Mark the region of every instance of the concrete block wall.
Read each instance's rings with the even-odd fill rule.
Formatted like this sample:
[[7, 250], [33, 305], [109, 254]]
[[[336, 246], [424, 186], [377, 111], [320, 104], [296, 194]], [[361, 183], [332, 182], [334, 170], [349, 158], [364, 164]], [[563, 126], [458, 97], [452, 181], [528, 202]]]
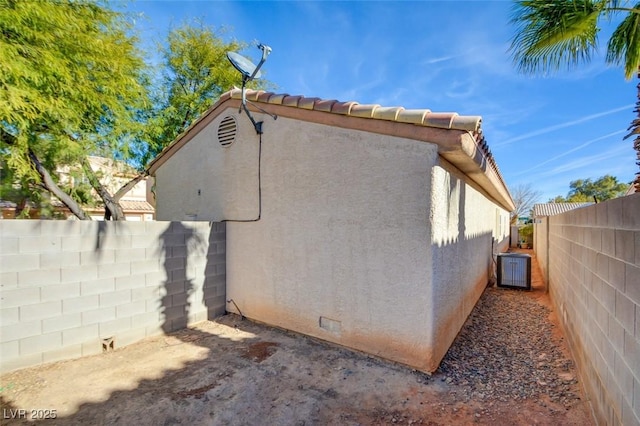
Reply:
[[225, 265], [226, 227], [223, 223], [190, 222], [96, 222], [74, 221], [0, 220], [0, 371], [4, 372], [48, 362], [101, 353], [105, 342], [112, 338], [115, 348], [130, 344], [146, 337], [181, 329], [189, 324], [209, 319], [225, 312], [226, 269]]
[[[541, 219], [537, 219], [534, 224], [533, 245], [534, 250], [536, 253], [537, 260], [545, 278], [545, 282], [549, 282], [548, 273], [548, 265], [549, 261], [548, 257], [549, 253], [548, 246], [548, 232], [549, 218], [547, 217]], [[516, 233], [517, 235], [517, 228]]]
[[536, 238], [547, 243], [535, 245], [537, 256], [549, 278], [550, 293], [557, 310], [579, 369], [582, 380], [593, 407], [598, 424], [621, 425], [640, 425], [640, 193], [547, 218], [540, 226], [536, 224]]

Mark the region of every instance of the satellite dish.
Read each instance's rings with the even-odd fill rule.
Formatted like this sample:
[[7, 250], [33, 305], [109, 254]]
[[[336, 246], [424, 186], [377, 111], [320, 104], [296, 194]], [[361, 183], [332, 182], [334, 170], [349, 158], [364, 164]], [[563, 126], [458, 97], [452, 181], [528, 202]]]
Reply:
[[242, 56], [235, 52], [228, 52], [227, 56], [232, 65], [243, 75], [243, 78], [251, 78], [255, 71], [254, 78], [260, 78], [261, 74], [256, 65], [255, 65], [248, 59]]
[[[246, 83], [256, 78], [260, 78], [261, 74], [259, 70], [262, 66], [271, 52], [271, 47], [259, 43], [258, 48], [262, 50], [262, 58], [256, 67], [250, 60], [234, 52], [228, 52], [227, 57], [231, 63], [242, 75], [242, 107], [251, 121], [257, 133], [262, 134], [262, 122], [256, 122], [252, 116], [247, 106], [246, 93]], [[253, 105], [258, 109], [274, 118], [274, 120], [278, 118], [276, 115], [268, 113], [256, 105]]]

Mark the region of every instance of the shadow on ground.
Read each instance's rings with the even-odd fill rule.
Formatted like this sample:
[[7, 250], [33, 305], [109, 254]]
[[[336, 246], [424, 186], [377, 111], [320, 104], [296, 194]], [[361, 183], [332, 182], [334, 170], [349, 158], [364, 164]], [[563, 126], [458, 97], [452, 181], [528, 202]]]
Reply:
[[[1, 424], [29, 424], [29, 418], [15, 418], [16, 410], [25, 409], [28, 417], [32, 409], [55, 410], [56, 420], [46, 420], [47, 424], [74, 425], [179, 425], [316, 425], [335, 424], [346, 425], [419, 424], [436, 425], [469, 424], [504, 425], [508, 424], [587, 425], [591, 423], [586, 404], [580, 399], [569, 405], [550, 400], [540, 393], [534, 398], [520, 398], [516, 401], [500, 392], [488, 398], [472, 392], [487, 385], [487, 377], [470, 371], [463, 361], [457, 368], [467, 383], [458, 383], [446, 379], [454, 376], [455, 371], [439, 372], [431, 376], [369, 356], [245, 320], [235, 315], [227, 315], [171, 334], [155, 337], [105, 354], [26, 369], [3, 375], [0, 382]], [[537, 304], [549, 304], [543, 291], [525, 292], [497, 291], [491, 287], [483, 295], [472, 316], [485, 306], [496, 306], [496, 297], [524, 297]], [[461, 340], [467, 324], [453, 346], [469, 344]], [[518, 351], [518, 347], [500, 348], [505, 353]], [[489, 294], [494, 303], [483, 303]], [[558, 335], [548, 335], [546, 339], [560, 339]], [[489, 318], [491, 313], [483, 312], [480, 317]], [[507, 339], [505, 345], [518, 339]], [[179, 316], [172, 321], [182, 321]]]
[[[57, 409], [57, 420], [51, 424], [92, 425], [165, 424], [213, 425], [314, 424], [421, 424], [438, 425], [461, 424], [532, 424], [532, 418], [538, 424], [589, 424], [582, 407], [574, 406], [567, 410], [559, 405], [541, 405], [534, 401], [505, 402], [468, 398], [461, 386], [444, 382], [441, 373], [431, 377], [404, 367], [322, 343], [306, 337], [273, 329], [230, 315], [170, 335], [150, 339], [110, 353], [18, 371], [2, 376], [2, 383], [12, 387], [2, 394], [2, 402], [17, 408]], [[21, 424], [27, 421], [2, 419], [5, 424]]]
[[[349, 424], [386, 422], [385, 416], [401, 413], [407, 404], [419, 404], [418, 395], [436, 392], [428, 376], [363, 355], [243, 320], [233, 314], [170, 335], [150, 339], [107, 354], [18, 371], [4, 376], [2, 381], [13, 385], [2, 401], [20, 408], [38, 407], [56, 409], [58, 424], [207, 424]], [[19, 424], [23, 421], [3, 419], [5, 423]]]

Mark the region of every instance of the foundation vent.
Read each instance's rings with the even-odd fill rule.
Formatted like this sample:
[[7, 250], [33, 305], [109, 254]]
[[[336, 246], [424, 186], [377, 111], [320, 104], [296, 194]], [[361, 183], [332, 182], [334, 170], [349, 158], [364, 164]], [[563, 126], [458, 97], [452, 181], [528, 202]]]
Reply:
[[114, 350], [115, 348], [115, 337], [108, 337], [110, 338], [106, 338], [102, 339], [102, 349], [103, 353], [110, 352]]
[[224, 147], [228, 147], [235, 141], [237, 129], [237, 124], [235, 118], [231, 116], [227, 116], [223, 118], [218, 127], [218, 142]]

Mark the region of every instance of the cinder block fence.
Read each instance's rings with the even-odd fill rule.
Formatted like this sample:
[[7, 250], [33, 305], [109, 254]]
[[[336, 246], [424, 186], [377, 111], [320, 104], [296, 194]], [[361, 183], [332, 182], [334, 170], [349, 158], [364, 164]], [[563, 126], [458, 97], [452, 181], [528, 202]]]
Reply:
[[547, 218], [535, 226], [535, 249], [543, 271], [547, 274], [551, 296], [567, 335], [568, 342], [576, 359], [581, 377], [599, 424], [616, 425], [640, 425], [640, 193]]
[[180, 329], [189, 324], [212, 318], [225, 312], [225, 253], [226, 243], [225, 224], [200, 222], [112, 222], [5, 220], [0, 222], [0, 371], [5, 372], [24, 367], [93, 354], [130, 344], [146, 337]]

